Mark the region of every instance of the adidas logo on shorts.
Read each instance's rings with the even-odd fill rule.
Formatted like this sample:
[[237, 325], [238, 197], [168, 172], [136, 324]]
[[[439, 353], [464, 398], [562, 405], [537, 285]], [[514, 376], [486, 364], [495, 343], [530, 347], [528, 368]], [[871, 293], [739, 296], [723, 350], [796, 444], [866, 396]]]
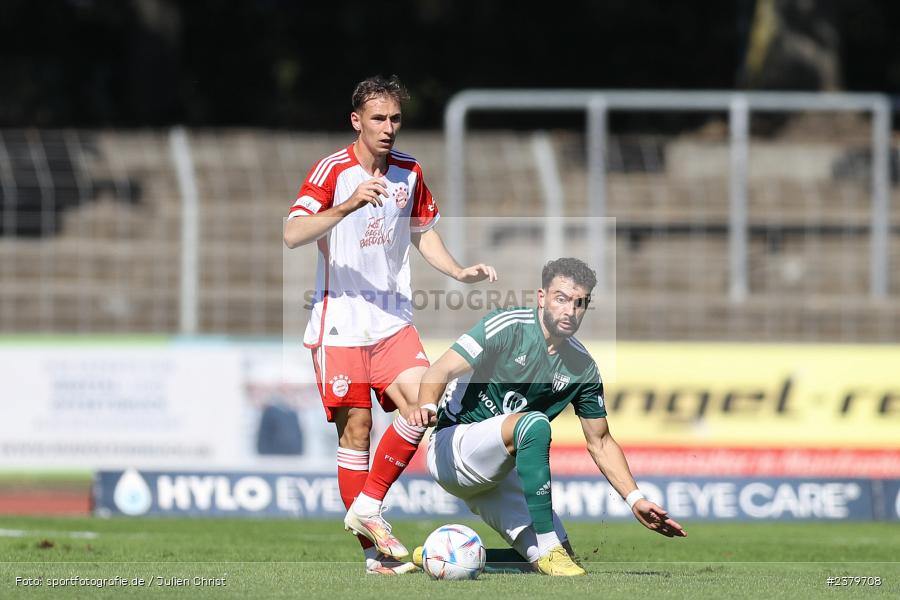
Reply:
[[416, 359], [427, 360], [427, 356], [421, 351], [419, 351], [415, 357]]
[[536, 495], [547, 495], [551, 493], [551, 483], [552, 482], [548, 481], [536, 492]]
[[524, 366], [526, 361], [527, 356], [528, 355], [524, 354], [514, 359], [514, 362], [520, 365], [520, 366]]

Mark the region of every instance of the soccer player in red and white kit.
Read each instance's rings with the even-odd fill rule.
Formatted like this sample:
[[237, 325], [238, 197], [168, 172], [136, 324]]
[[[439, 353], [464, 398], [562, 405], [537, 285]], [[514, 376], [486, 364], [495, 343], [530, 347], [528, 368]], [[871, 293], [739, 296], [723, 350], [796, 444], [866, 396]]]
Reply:
[[[439, 218], [438, 208], [424, 180], [421, 167], [414, 157], [392, 150], [401, 126], [401, 103], [409, 97], [398, 78], [376, 76], [360, 82], [353, 93], [350, 121], [358, 136], [353, 143], [318, 161], [308, 174], [288, 215], [283, 241], [290, 249], [316, 241], [318, 250], [317, 289], [303, 343], [311, 349], [318, 385], [328, 421], [335, 423], [339, 439], [337, 454], [339, 489], [346, 508], [345, 527], [359, 536], [369, 572], [402, 573], [412, 566], [395, 560], [409, 555], [407, 550], [391, 533], [390, 525], [383, 519], [381, 503], [389, 488], [412, 458], [426, 429], [409, 424], [404, 417], [416, 406], [420, 379], [429, 365], [412, 318], [409, 247], [412, 243], [433, 268], [461, 282], [496, 281], [495, 269], [485, 263], [462, 268], [449, 253], [434, 227]], [[371, 391], [386, 412], [400, 411], [380, 440], [370, 471]]]

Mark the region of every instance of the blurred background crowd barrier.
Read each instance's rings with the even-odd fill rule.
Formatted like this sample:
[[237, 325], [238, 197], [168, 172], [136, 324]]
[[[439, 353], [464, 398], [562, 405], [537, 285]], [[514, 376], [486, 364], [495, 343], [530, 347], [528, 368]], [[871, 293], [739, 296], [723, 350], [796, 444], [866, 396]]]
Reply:
[[[878, 110], [825, 110], [797, 113], [775, 133], [755, 134], [755, 122], [785, 116], [708, 110], [709, 97], [697, 92], [695, 105], [709, 117], [702, 128], [676, 134], [605, 134], [599, 156], [592, 155], [591, 128], [548, 131], [469, 130], [460, 146], [437, 132], [404, 131], [400, 148], [418, 158], [445, 217], [530, 217], [555, 220], [587, 216], [615, 218], [606, 235], [615, 248], [618, 338], [631, 339], [882, 342], [896, 340], [900, 331], [900, 211], [897, 200], [897, 154], [891, 149], [886, 99], [866, 98]], [[167, 130], [0, 130], [0, 331], [7, 333], [132, 333], [274, 335], [282, 330], [283, 269], [280, 239], [284, 216], [310, 164], [349, 141], [349, 135], [243, 130]], [[511, 227], [482, 232], [510, 287], [535, 284], [514, 279], [540, 264], [545, 228]], [[449, 220], [441, 229], [457, 253], [469, 256], [483, 241], [461, 238]], [[429, 269], [416, 268], [414, 285], [426, 289], [434, 283]], [[597, 233], [576, 227], [555, 250]], [[446, 331], [439, 328], [432, 335], [450, 336], [459, 323], [448, 322]]]

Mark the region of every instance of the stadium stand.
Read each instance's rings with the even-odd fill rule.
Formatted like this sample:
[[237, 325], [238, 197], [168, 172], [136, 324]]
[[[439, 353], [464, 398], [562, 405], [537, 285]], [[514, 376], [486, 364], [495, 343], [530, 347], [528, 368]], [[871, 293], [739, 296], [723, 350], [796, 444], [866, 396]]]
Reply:
[[[753, 139], [749, 153], [749, 297], [736, 304], [728, 299], [728, 146], [725, 134], [624, 135], [611, 138], [607, 179], [609, 215], [617, 219], [616, 253], [617, 335], [623, 339], [720, 339], [840, 341], [888, 341], [900, 336], [900, 202], [892, 186], [889, 298], [875, 301], [869, 295], [869, 193], [866, 182], [866, 128], [837, 137], [810, 132]], [[0, 139], [0, 332], [91, 332], [178, 333], [181, 199], [166, 131], [67, 131], [3, 130]], [[254, 130], [197, 130], [189, 134], [199, 195], [199, 333], [272, 336], [283, 330], [281, 221], [308, 166], [350, 140], [347, 135], [304, 134]], [[543, 203], [527, 132], [472, 133], [467, 144], [468, 217], [542, 217]], [[552, 134], [565, 190], [565, 216], [585, 215], [586, 179], [584, 138], [562, 130]], [[517, 273], [522, 262], [539, 261], [533, 232], [520, 228], [504, 233], [502, 219], [494, 219], [483, 247], [502, 275]], [[401, 149], [418, 157], [439, 202], [445, 185], [443, 137], [437, 133], [404, 132]], [[414, 271], [415, 287], [443, 286], [441, 276], [421, 266]], [[573, 241], [585, 232], [572, 229], [566, 236]]]

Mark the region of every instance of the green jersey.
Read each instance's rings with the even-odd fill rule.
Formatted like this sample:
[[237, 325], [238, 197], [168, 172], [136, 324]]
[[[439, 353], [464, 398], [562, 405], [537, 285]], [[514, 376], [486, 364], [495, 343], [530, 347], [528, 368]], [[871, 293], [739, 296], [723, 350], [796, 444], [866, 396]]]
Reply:
[[437, 430], [458, 423], [473, 423], [507, 413], [539, 411], [552, 420], [571, 402], [578, 417], [599, 418], [606, 416], [601, 378], [596, 364], [582, 344], [572, 337], [564, 340], [554, 354], [549, 353], [536, 308], [519, 308], [493, 310], [452, 345], [452, 349], [468, 361], [474, 369], [467, 381], [460, 380], [449, 385], [438, 415]]

